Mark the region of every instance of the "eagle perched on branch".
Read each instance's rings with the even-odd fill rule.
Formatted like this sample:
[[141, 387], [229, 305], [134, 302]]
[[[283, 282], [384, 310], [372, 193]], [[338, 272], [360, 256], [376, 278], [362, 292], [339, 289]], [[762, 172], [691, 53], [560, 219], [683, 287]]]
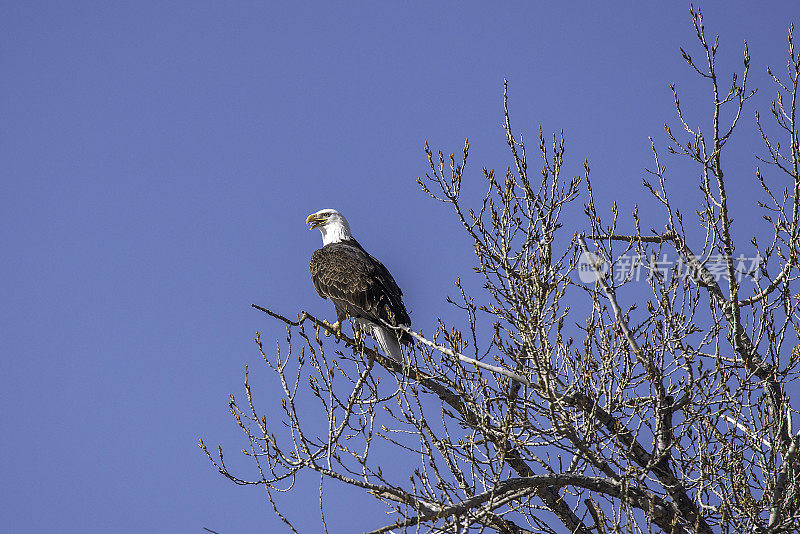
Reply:
[[310, 263], [311, 278], [318, 294], [324, 299], [330, 298], [335, 307], [337, 320], [331, 327], [337, 332], [341, 332], [341, 322], [351, 316], [358, 327], [377, 341], [385, 355], [399, 362], [403, 360], [400, 342], [410, 345], [413, 340], [408, 333], [388, 328], [382, 325], [381, 320], [393, 326], [410, 326], [411, 322], [402, 300], [402, 292], [390, 273], [383, 264], [372, 256], [353, 238], [348, 222], [342, 214], [333, 209], [323, 209], [308, 216], [306, 223], [310, 229], [319, 228], [322, 234], [323, 247], [313, 252]]

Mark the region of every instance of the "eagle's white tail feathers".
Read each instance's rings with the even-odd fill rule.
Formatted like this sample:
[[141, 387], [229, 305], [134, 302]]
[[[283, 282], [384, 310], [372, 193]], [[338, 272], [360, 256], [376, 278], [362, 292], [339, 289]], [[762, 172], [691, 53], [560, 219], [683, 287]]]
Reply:
[[385, 355], [400, 363], [403, 363], [403, 354], [396, 333], [386, 328], [379, 326], [375, 326], [373, 329], [372, 334], [380, 346]]
[[373, 338], [379, 345], [384, 355], [398, 362], [403, 362], [403, 355], [399, 341], [395, 332], [386, 328], [364, 320], [357, 320], [362, 330]]

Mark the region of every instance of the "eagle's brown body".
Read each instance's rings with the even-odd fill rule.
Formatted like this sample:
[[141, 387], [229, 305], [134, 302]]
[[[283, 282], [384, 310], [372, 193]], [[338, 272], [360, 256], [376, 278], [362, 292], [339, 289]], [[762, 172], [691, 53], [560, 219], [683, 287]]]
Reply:
[[[351, 238], [334, 243], [330, 243], [315, 251], [312, 255], [310, 265], [311, 277], [317, 293], [323, 298], [330, 298], [335, 306], [338, 321], [350, 318], [365, 320], [371, 323], [380, 324], [382, 320], [393, 326], [403, 325], [410, 326], [411, 322], [402, 300], [402, 292], [389, 272], [383, 264], [366, 252], [355, 239]], [[407, 333], [401, 331], [399, 340], [404, 343], [411, 343], [412, 339]]]

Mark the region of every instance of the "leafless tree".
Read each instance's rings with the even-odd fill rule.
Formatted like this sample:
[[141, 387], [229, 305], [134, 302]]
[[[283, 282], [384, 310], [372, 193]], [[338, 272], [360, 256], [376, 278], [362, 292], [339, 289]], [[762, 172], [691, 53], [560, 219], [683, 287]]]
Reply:
[[[653, 164], [644, 183], [650, 211], [663, 213], [663, 229], [644, 231], [637, 208], [625, 224], [614, 206], [608, 219], [602, 218], [594, 201], [588, 163], [582, 177], [563, 179], [564, 135], [539, 136], [537, 164], [530, 165], [525, 145], [512, 128], [506, 98], [505, 129], [512, 165], [500, 176], [484, 168], [485, 198], [471, 209], [460, 199], [469, 146], [449, 158], [426, 147], [430, 170], [419, 186], [453, 211], [474, 244], [477, 271], [486, 289], [473, 296], [458, 282], [460, 298], [450, 302], [463, 313], [463, 329], [439, 321], [429, 341], [421, 337], [403, 365], [383, 357], [361, 339], [320, 337], [328, 326], [305, 312], [293, 321], [265, 308], [255, 307], [286, 324], [287, 338], [274, 353], [255, 343], [283, 389], [282, 415], [261, 416], [247, 380], [244, 401], [230, 398], [230, 409], [246, 439], [254, 470], [249, 478], [230, 472], [221, 455], [201, 446], [220, 473], [237, 483], [263, 486], [276, 513], [293, 532], [292, 520], [281, 512], [279, 492], [290, 491], [295, 478], [309, 472], [371, 494], [392, 516], [371, 532], [695, 532], [798, 532], [800, 528], [800, 432], [794, 428], [786, 385], [799, 375], [800, 144], [796, 111], [800, 62], [789, 27], [787, 68], [779, 73], [768, 70], [778, 92], [765, 122], [757, 112], [754, 121], [764, 145], [755, 151], [764, 168], [754, 174], [768, 202], [758, 202], [764, 228], [734, 228], [729, 195], [737, 193], [725, 180], [727, 143], [745, 122], [743, 114], [754, 91], [747, 86], [750, 60], [745, 42], [743, 66], [723, 88], [717, 60], [718, 40], [708, 40], [700, 13], [690, 9], [700, 54], [682, 53], [689, 66], [713, 91], [708, 132], [693, 128], [673, 85], [679, 128], [665, 126], [670, 156], [688, 159], [697, 170], [703, 201], [694, 215], [685, 218], [669, 191], [670, 181], [653, 142]], [[585, 232], [563, 227], [563, 216], [584, 194]], [[327, 532], [323, 490], [319, 492], [322, 525]], [[310, 402], [321, 411], [308, 417]]]

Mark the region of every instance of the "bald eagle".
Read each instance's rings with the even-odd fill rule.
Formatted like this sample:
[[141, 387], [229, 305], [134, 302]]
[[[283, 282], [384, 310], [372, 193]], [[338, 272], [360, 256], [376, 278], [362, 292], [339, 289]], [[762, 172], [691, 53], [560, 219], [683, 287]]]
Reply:
[[385, 354], [398, 362], [402, 362], [403, 358], [399, 342], [411, 345], [412, 339], [408, 333], [382, 327], [381, 320], [393, 326], [403, 325], [410, 327], [411, 322], [402, 300], [402, 292], [390, 273], [383, 264], [372, 256], [353, 238], [348, 222], [342, 214], [333, 209], [324, 209], [308, 216], [306, 222], [310, 229], [319, 228], [322, 234], [323, 247], [314, 251], [310, 263], [311, 278], [318, 295], [324, 299], [330, 298], [335, 307], [337, 321], [332, 327], [337, 333], [341, 331], [341, 322], [350, 316], [357, 326], [376, 340]]

